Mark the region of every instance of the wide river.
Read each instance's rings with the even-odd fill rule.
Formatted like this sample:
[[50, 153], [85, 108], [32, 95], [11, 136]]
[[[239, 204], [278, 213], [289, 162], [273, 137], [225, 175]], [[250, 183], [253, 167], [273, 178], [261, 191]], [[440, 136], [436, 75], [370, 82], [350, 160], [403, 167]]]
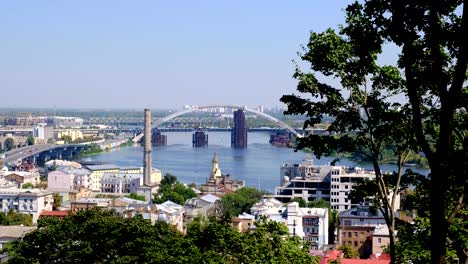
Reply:
[[[192, 148], [192, 133], [186, 132], [172, 132], [167, 134], [167, 147], [153, 147], [152, 157], [153, 161], [153, 167], [160, 169], [165, 173], [176, 175], [181, 182], [201, 184], [205, 182], [210, 174], [214, 152], [218, 153], [219, 161], [219, 166], [223, 174], [231, 174], [233, 178], [245, 180], [246, 185], [273, 192], [280, 181], [280, 165], [288, 163], [298, 163], [305, 158], [311, 158], [313, 154], [300, 151], [296, 152], [292, 149], [272, 146], [268, 142], [270, 133], [254, 132], [248, 134], [248, 149], [230, 149], [230, 132], [209, 132], [209, 146], [204, 148]], [[143, 147], [126, 147], [95, 155], [90, 158], [95, 161], [115, 164], [122, 166], [143, 166]], [[346, 159], [342, 159], [336, 164], [353, 167], [357, 166], [372, 169], [371, 164], [358, 164]], [[330, 163], [334, 159], [323, 157], [319, 160], [314, 158], [314, 163], [318, 165]], [[384, 165], [383, 170], [390, 171], [396, 168], [392, 165]], [[427, 173], [427, 169], [420, 172]]]

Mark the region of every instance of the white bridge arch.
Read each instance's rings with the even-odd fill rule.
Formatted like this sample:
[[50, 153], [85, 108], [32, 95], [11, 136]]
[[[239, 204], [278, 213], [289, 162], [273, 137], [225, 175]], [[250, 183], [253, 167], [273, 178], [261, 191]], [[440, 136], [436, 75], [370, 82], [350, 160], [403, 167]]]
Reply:
[[[182, 110], [174, 113], [162, 118], [155, 121], [151, 127], [156, 128], [162, 124], [171, 120], [179, 116], [189, 113], [206, 109], [217, 108], [221, 108], [240, 109], [266, 118], [274, 123], [278, 126], [287, 130], [295, 135], [297, 137], [302, 139], [303, 135], [296, 131], [296, 130], [280, 120], [272, 116], [259, 111], [255, 110], [245, 107], [230, 105], [208, 105], [206, 106], [196, 106], [189, 109]], [[143, 137], [144, 133], [140, 133], [140, 134], [136, 136], [132, 141], [137, 142]]]

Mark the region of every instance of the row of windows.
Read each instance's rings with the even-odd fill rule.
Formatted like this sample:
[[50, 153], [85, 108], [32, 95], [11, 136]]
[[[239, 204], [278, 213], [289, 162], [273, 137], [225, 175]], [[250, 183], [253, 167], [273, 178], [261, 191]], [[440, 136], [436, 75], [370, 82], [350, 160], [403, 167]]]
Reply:
[[[339, 189], [340, 187], [340, 185], [336, 185], [332, 184], [331, 187], [333, 189]], [[344, 188], [347, 189], [350, 187], [348, 185], [344, 185]]]
[[319, 223], [319, 219], [317, 218], [303, 218], [303, 225], [305, 226], [314, 225], [318, 225]]
[[[338, 205], [333, 205], [332, 204], [331, 209], [335, 210], [339, 210], [340, 208], [340, 206]], [[344, 205], [344, 209], [346, 210], [350, 208], [349, 207], [348, 205]]]
[[[27, 203], [29, 201], [31, 204], [33, 201], [33, 199], [24, 199], [24, 202]], [[12, 199], [8, 198], [6, 199], [7, 203], [8, 203], [12, 201]], [[1, 205], [4, 201], [4, 199], [0, 199], [0, 203]], [[19, 198], [14, 199], [15, 202], [18, 202], [19, 200]]]
[[[344, 247], [346, 244], [346, 242], [347, 242], [348, 245], [351, 246], [353, 245], [352, 241], [348, 241], [343, 241], [342, 244]], [[354, 246], [355, 248], [358, 247], [358, 241], [354, 241]], [[359, 241], [359, 244], [363, 244], [363, 241]]]

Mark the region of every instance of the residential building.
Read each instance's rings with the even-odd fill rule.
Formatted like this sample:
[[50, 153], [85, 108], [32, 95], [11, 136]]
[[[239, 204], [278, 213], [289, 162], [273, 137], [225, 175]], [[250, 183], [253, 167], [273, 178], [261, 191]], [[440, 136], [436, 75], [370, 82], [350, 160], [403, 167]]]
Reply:
[[52, 210], [53, 203], [53, 199], [52, 192], [42, 190], [38, 189], [21, 189], [14, 187], [8, 188], [0, 188], [0, 212], [8, 212], [10, 209], [18, 213], [28, 214], [32, 216], [33, 223], [36, 223], [39, 216], [42, 211], [47, 210]]
[[76, 130], [68, 129], [66, 130], [64, 130], [57, 133], [57, 138], [58, 140], [62, 140], [64, 137], [68, 137], [72, 140], [70, 141], [74, 141], [78, 139], [82, 139], [83, 138], [83, 134], [80, 130]]
[[147, 206], [148, 204], [147, 202], [133, 199], [126, 197], [119, 197], [115, 198], [82, 198], [71, 202], [70, 207], [70, 211], [74, 212], [96, 208], [105, 209], [114, 209], [117, 213], [122, 214], [128, 210], [132, 208], [139, 208], [142, 206]]
[[105, 173], [101, 178], [100, 185], [102, 193], [113, 193], [117, 194], [130, 193], [136, 193], [138, 187], [143, 186], [143, 174], [134, 174], [112, 173]]
[[212, 194], [207, 194], [200, 197], [188, 199], [184, 205], [185, 217], [184, 222], [185, 224], [190, 223], [193, 219], [197, 217], [202, 216], [207, 218], [211, 216], [216, 216], [220, 211], [220, 198]]
[[40, 218], [49, 217], [58, 218], [56, 219], [63, 220], [66, 216], [70, 215], [70, 213], [69, 211], [44, 211], [40, 214]]
[[294, 202], [284, 205], [276, 199], [269, 198], [267, 199], [263, 199], [254, 205], [251, 209], [252, 214], [257, 218], [264, 217], [268, 220], [284, 223], [288, 228], [290, 235], [298, 236], [302, 239], [311, 243], [311, 249], [314, 250], [321, 249], [328, 244], [328, 209], [322, 208], [301, 208], [297, 202]]
[[4, 172], [0, 172], [0, 179], [2, 179], [6, 182], [9, 182], [20, 188], [25, 184], [29, 183], [33, 185], [34, 186], [38, 185], [40, 182], [40, 176], [39, 172], [35, 171], [27, 172], [29, 171], [2, 171]]
[[240, 232], [247, 232], [255, 229], [254, 220], [255, 222], [255, 216], [248, 214], [244, 212], [240, 215], [232, 219], [232, 224], [235, 229]]
[[149, 219], [153, 224], [156, 222], [161, 221], [173, 226], [181, 232], [184, 232], [184, 207], [171, 201], [167, 201], [161, 204], [150, 204], [152, 205], [144, 204], [136, 206], [134, 205], [123, 213], [124, 217], [133, 217], [137, 215], [141, 215], [145, 219]]
[[[0, 226], [0, 251], [4, 248], [6, 244], [21, 238], [28, 233], [29, 233], [33, 231], [38, 227], [18, 226]], [[4, 261], [0, 261], [2, 264], [3, 262]]]
[[310, 246], [313, 250], [319, 249], [328, 244], [328, 209], [324, 208], [301, 208], [297, 202], [287, 204], [287, 211], [282, 215], [285, 215], [288, 228], [290, 235], [298, 236], [305, 241], [311, 243]]
[[366, 205], [361, 205], [361, 206], [340, 212], [339, 217], [339, 223], [337, 235], [338, 237], [338, 243], [341, 245], [347, 245], [357, 250], [362, 258], [367, 258], [372, 254], [373, 246], [372, 235], [376, 228], [386, 224], [384, 217], [380, 210], [372, 208]]
[[75, 212], [83, 210], [87, 210], [95, 208], [105, 209], [109, 209], [112, 202], [112, 199], [104, 198], [82, 198], [71, 202], [71, 212]]
[[276, 199], [272, 198], [263, 198], [253, 206], [250, 210], [253, 216], [254, 215], [257, 219], [263, 216], [267, 217], [270, 219], [274, 219], [278, 221], [282, 218], [283, 211], [285, 211], [286, 207], [283, 203]]
[[53, 116], [55, 117], [49, 117], [48, 120], [49, 125], [51, 122], [54, 126], [59, 127], [80, 127], [82, 126], [84, 121], [82, 118], [76, 117], [69, 117], [57, 116]]
[[74, 176], [73, 174], [69, 174], [63, 171], [59, 170], [55, 170], [55, 171], [48, 172], [48, 190], [54, 192], [69, 191], [74, 189]]
[[[111, 164], [104, 164], [102, 165], [89, 165], [85, 167], [91, 171], [90, 177], [91, 179], [89, 188], [93, 191], [101, 191], [101, 179], [104, 174], [143, 174], [143, 167], [127, 167], [119, 166]], [[151, 175], [152, 183], [159, 184], [162, 178], [162, 171], [153, 167]]]
[[274, 197], [283, 202], [288, 202], [294, 198], [301, 198], [308, 202], [323, 199], [330, 203], [331, 209], [341, 211], [349, 209], [358, 205], [358, 201], [352, 201], [347, 197], [354, 185], [365, 180], [375, 179], [375, 173], [372, 171], [367, 171], [359, 167], [351, 168], [341, 166], [321, 165], [314, 165], [312, 159], [305, 159], [299, 164], [286, 164], [281, 166], [280, 173], [280, 178], [281, 186], [276, 188]]
[[0, 151], [2, 151], [6, 150], [6, 140], [10, 138], [14, 139], [13, 140], [13, 148], [17, 148], [28, 145], [27, 144], [27, 137], [21, 136], [14, 136], [11, 134], [8, 134], [4, 135], [0, 135]]
[[248, 129], [246, 124], [246, 120], [244, 111], [242, 109], [238, 109], [238, 110], [234, 112], [234, 127], [232, 128], [231, 135], [231, 147], [234, 148], [247, 148], [247, 133]]
[[33, 130], [33, 137], [34, 137], [40, 140], [44, 140], [46, 142], [51, 139], [54, 139], [54, 133], [53, 126], [48, 126], [47, 123], [40, 123], [34, 127]]
[[390, 239], [389, 230], [387, 225], [383, 224], [384, 225], [380, 225], [376, 226], [372, 235], [372, 255], [380, 255], [384, 253], [384, 249], [388, 247], [390, 243]]

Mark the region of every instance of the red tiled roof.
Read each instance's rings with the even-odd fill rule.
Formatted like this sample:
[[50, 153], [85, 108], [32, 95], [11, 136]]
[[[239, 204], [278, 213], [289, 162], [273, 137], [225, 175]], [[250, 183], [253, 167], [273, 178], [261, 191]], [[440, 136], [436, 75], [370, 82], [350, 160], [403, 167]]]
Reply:
[[389, 264], [390, 262], [390, 260], [372, 259], [341, 259], [341, 264]]
[[328, 261], [331, 260], [336, 260], [340, 256], [342, 252], [338, 250], [331, 250], [326, 253], [325, 257], [322, 258], [320, 262], [320, 264], [328, 264]]
[[[387, 254], [383, 254], [377, 259], [344, 259], [346, 258], [340, 259], [342, 264], [389, 264], [390, 262], [390, 256]], [[331, 250], [326, 253], [326, 256], [321, 259], [320, 264], [328, 264], [329, 259], [330, 260], [335, 260], [339, 258], [342, 252], [339, 250]]]
[[68, 216], [68, 211], [44, 211], [39, 215], [44, 216], [61, 216], [63, 217]]

